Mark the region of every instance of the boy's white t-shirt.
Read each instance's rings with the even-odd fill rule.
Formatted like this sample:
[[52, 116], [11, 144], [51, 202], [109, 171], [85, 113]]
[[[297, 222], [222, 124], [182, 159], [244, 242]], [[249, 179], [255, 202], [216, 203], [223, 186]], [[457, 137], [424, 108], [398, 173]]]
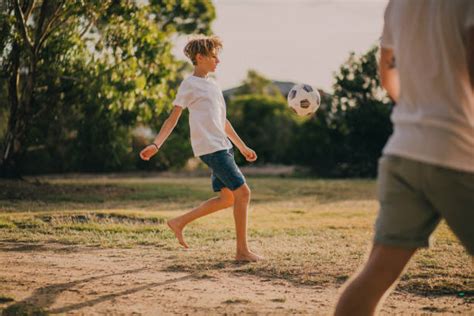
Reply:
[[225, 132], [226, 116], [226, 107], [224, 98], [221, 90], [213, 79], [208, 77], [203, 78], [192, 75], [183, 80], [178, 89], [177, 95], [172, 104], [189, 110], [189, 120], [192, 149], [196, 157], [222, 150], [232, 148], [232, 145]]
[[384, 149], [384, 154], [392, 154], [453, 169], [470, 172], [474, 172], [474, 95], [470, 84], [466, 52], [467, 29], [474, 27], [474, 1], [470, 0], [390, 0], [385, 13], [385, 22], [381, 43], [382, 47], [393, 49], [396, 67], [400, 77], [400, 92], [399, 101], [393, 111], [391, 118], [394, 124], [394, 131]]

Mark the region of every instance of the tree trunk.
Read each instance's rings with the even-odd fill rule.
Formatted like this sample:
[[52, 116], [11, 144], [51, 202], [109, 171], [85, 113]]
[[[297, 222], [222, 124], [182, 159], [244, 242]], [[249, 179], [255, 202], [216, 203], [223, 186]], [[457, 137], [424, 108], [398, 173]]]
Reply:
[[[18, 164], [18, 160], [25, 151], [24, 145], [27, 128], [33, 118], [34, 91], [38, 56], [43, 43], [50, 33], [51, 24], [59, 17], [58, 13], [64, 3], [63, 1], [55, 2], [44, 1], [41, 5], [40, 14], [35, 24], [36, 29], [34, 41], [30, 38], [28, 28], [28, 20], [34, 6], [34, 0], [27, 1], [23, 1], [23, 7], [21, 7], [20, 1], [17, 0], [13, 3], [16, 21], [16, 26], [22, 39], [20, 43], [17, 39], [13, 42], [10, 56], [9, 83], [8, 91], [10, 104], [10, 113], [8, 125], [6, 133], [3, 152], [0, 157], [0, 177], [16, 178], [20, 178], [20, 172]], [[27, 68], [27, 73], [19, 73], [23, 68]], [[26, 50], [25, 57], [21, 53], [21, 49]], [[38, 112], [41, 109], [34, 109]]]
[[20, 46], [18, 42], [14, 42], [10, 57], [10, 73], [8, 93], [10, 104], [10, 114], [5, 138], [4, 149], [0, 161], [0, 177], [7, 178], [20, 178], [21, 175], [18, 164], [18, 160], [24, 150], [24, 146], [22, 146], [26, 132], [27, 119], [31, 108], [33, 93], [35, 70], [35, 59], [31, 58], [29, 69], [27, 74], [25, 74], [26, 84], [22, 85], [20, 81], [22, 78], [20, 74]]

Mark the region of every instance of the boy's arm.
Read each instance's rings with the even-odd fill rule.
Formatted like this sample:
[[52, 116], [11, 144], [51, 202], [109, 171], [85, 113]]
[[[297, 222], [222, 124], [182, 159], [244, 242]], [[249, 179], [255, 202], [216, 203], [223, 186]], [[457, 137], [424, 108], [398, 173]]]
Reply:
[[225, 132], [232, 142], [239, 150], [244, 156], [246, 160], [252, 162], [256, 160], [257, 156], [255, 152], [247, 146], [246, 145], [236, 132], [231, 124], [227, 119], [226, 121], [225, 128]]
[[145, 147], [140, 153], [140, 157], [144, 160], [149, 160], [152, 156], [156, 154], [175, 127], [181, 115], [183, 108], [178, 106], [174, 106], [174, 107], [168, 118], [166, 119], [157, 135], [154, 140], [153, 143]]
[[400, 87], [398, 71], [396, 68], [395, 57], [392, 49], [381, 47], [381, 56], [379, 64], [380, 77], [382, 86], [388, 93], [392, 100], [397, 103], [399, 98]]

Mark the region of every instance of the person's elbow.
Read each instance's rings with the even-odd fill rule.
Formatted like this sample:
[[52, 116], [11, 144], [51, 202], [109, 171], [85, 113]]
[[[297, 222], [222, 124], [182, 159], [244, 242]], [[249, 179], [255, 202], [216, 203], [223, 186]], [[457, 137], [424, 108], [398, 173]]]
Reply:
[[395, 58], [393, 50], [382, 47], [379, 68], [380, 83], [382, 87], [386, 90], [390, 97], [396, 102], [398, 101], [399, 93], [399, 79], [398, 72], [396, 68]]
[[389, 92], [392, 90], [393, 82], [394, 77], [389, 75], [391, 74], [387, 74], [387, 71], [382, 69], [380, 72], [380, 82], [381, 86], [385, 91]]

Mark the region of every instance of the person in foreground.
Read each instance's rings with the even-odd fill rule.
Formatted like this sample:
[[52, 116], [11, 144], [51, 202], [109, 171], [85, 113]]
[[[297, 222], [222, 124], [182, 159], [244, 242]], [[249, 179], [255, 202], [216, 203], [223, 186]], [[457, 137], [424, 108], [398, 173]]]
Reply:
[[408, 0], [391, 0], [386, 9], [381, 45], [380, 73], [382, 85], [396, 103], [391, 118], [394, 124], [394, 131], [384, 149], [379, 164], [377, 187], [380, 210], [375, 225], [374, 244], [367, 261], [358, 274], [349, 281], [338, 301], [335, 315], [373, 315], [379, 302], [387, 291], [395, 282], [416, 250], [421, 247], [427, 247], [430, 236], [440, 221], [444, 219], [472, 257], [474, 253], [474, 78], [474, 1], [466, 0], [445, 1], [441, 0], [412, 1]]
[[140, 157], [144, 160], [148, 160], [157, 153], [176, 125], [184, 108], [188, 108], [192, 148], [195, 156], [200, 158], [212, 171], [211, 179], [214, 192], [219, 192], [218, 196], [208, 200], [189, 212], [172, 219], [167, 222], [182, 246], [188, 249], [188, 244], [184, 241], [183, 231], [187, 224], [199, 218], [220, 210], [233, 206], [236, 232], [237, 246], [236, 261], [257, 261], [264, 258], [250, 251], [247, 241], [247, 221], [251, 192], [241, 171], [235, 163], [232, 142], [250, 163], [257, 159], [256, 153], [245, 144], [235, 131], [230, 123], [226, 118], [226, 106], [221, 90], [207, 74], [214, 72], [219, 62], [218, 54], [222, 46], [221, 40], [215, 36], [197, 36], [189, 41], [184, 49], [184, 53], [192, 62], [194, 66], [194, 71], [192, 75], [182, 81], [178, 90], [173, 109], [169, 117], [164, 123], [153, 143], [145, 147], [140, 153]]

